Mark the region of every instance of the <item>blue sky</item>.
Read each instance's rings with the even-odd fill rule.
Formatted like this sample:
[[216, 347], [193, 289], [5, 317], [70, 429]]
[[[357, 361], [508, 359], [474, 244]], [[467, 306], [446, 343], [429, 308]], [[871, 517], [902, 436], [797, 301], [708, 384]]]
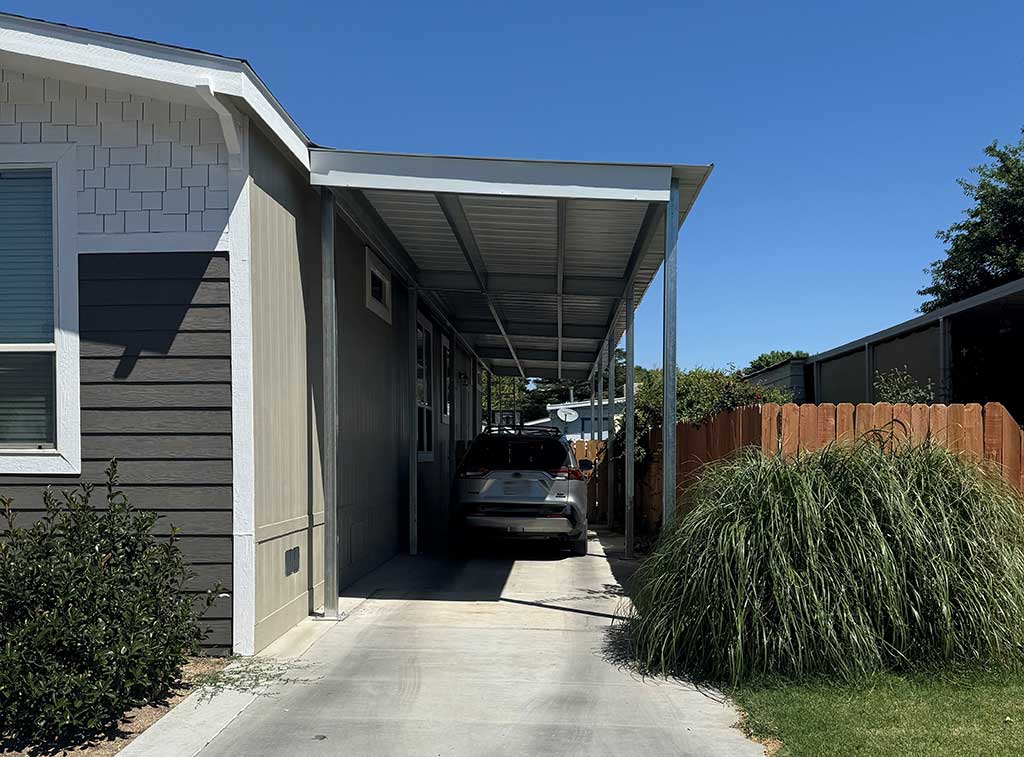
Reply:
[[[338, 2], [180, 2], [153, 4], [35, 0], [4, 3], [11, 12], [246, 57], [313, 140], [332, 146], [379, 150], [561, 159], [714, 163], [716, 167], [681, 234], [679, 359], [682, 366], [741, 364], [768, 348], [824, 349], [914, 316], [925, 266], [943, 252], [933, 233], [957, 219], [967, 203], [955, 181], [982, 160], [981, 148], [993, 140], [1015, 141], [1024, 120], [1024, 3], [1009, 1], [805, 3], [659, 2]], [[644, 366], [661, 363], [660, 276], [637, 312], [637, 359]]]

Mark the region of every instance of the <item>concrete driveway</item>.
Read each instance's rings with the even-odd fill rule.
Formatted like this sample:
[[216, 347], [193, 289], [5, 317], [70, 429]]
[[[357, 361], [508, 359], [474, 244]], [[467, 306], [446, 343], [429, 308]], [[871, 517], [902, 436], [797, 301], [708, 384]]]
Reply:
[[200, 752], [203, 756], [343, 754], [364, 755], [673, 755], [763, 755], [763, 750], [732, 727], [738, 714], [719, 700], [684, 684], [640, 678], [610, 661], [607, 630], [624, 602], [620, 581], [631, 566], [592, 536], [589, 556], [575, 558], [546, 550], [518, 548], [464, 561], [398, 557], [358, 583], [341, 600], [348, 617], [330, 628], [302, 657], [295, 676], [306, 681], [281, 685], [275, 695], [256, 698]]

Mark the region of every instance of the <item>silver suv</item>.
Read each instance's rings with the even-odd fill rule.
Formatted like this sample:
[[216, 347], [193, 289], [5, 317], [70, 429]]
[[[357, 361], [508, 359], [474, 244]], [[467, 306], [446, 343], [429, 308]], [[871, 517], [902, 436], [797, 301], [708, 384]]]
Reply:
[[588, 528], [586, 483], [582, 472], [593, 467], [588, 459], [577, 462], [571, 447], [559, 429], [551, 427], [492, 428], [479, 435], [471, 445], [457, 474], [455, 485], [455, 499], [463, 544], [477, 536], [525, 539], [546, 539], [568, 544], [574, 555], [587, 555]]

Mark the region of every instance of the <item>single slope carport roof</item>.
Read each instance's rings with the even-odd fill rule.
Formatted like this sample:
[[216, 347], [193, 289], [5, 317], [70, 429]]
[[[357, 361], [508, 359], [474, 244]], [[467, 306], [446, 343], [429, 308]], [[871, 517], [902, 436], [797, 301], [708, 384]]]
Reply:
[[311, 150], [311, 183], [331, 188], [342, 215], [380, 251], [403, 279], [442, 313], [487, 369], [497, 375], [569, 379], [592, 378], [608, 343], [617, 343], [627, 326], [624, 304], [630, 293], [638, 304], [665, 258], [665, 213], [675, 185], [679, 189], [674, 231], [679, 229], [711, 171], [711, 166], [564, 162], [374, 153], [315, 148]]

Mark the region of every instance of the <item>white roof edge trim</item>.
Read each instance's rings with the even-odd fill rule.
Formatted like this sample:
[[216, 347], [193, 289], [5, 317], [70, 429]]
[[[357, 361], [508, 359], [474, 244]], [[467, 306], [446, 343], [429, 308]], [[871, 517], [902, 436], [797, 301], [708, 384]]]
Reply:
[[[313, 148], [311, 152], [311, 183], [315, 185], [369, 189], [470, 194], [581, 198], [651, 202], [668, 202], [672, 174], [678, 167], [665, 164], [596, 163], [374, 153]], [[707, 166], [694, 167], [703, 172]]]
[[208, 84], [213, 92], [243, 99], [305, 168], [309, 167], [309, 140], [246, 62], [203, 53], [30, 19], [0, 14], [0, 51], [136, 78], [146, 79], [193, 89], [196, 85]]

